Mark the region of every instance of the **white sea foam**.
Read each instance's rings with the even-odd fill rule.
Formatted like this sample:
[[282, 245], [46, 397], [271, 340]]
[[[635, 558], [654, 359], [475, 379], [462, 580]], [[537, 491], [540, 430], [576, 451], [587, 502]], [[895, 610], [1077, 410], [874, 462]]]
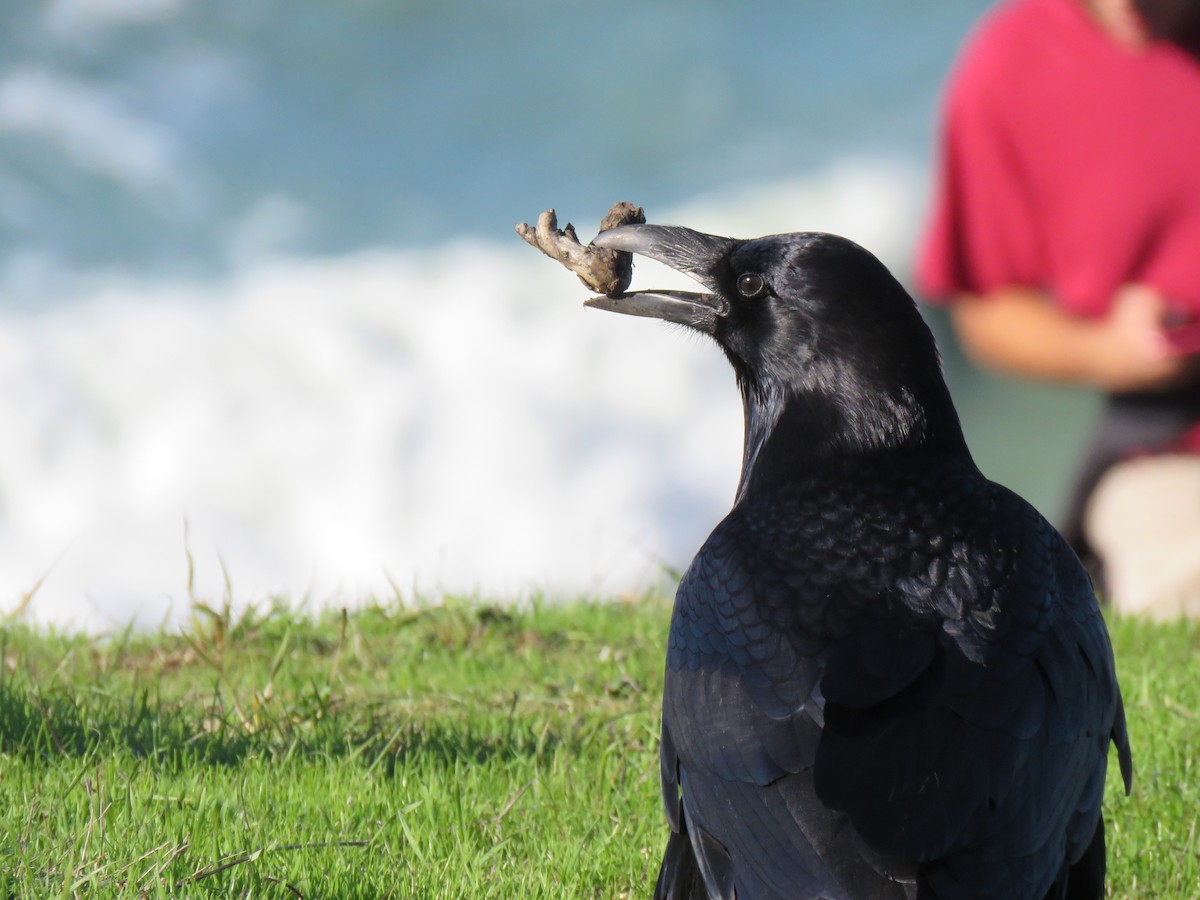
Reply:
[[[187, 611], [188, 548], [196, 566], [195, 594], [219, 599], [225, 567], [239, 605], [277, 593], [319, 605], [351, 603], [400, 591], [476, 590], [510, 598], [534, 591], [611, 593], [639, 586], [667, 565], [682, 566], [732, 500], [740, 454], [741, 413], [732, 378], [717, 350], [678, 328], [582, 309], [583, 286], [511, 235], [489, 243], [458, 241], [430, 250], [383, 250], [327, 260], [256, 260], [222, 286], [109, 281], [39, 313], [25, 297], [0, 317], [0, 610], [11, 611], [32, 591], [27, 614], [39, 621], [103, 630], [135, 619], [148, 624]], [[864, 163], [839, 167], [812, 179], [699, 202], [653, 218], [741, 236], [800, 228], [839, 231], [881, 252], [887, 263], [902, 267], [922, 191], [911, 171]], [[680, 286], [682, 276], [643, 262], [634, 286]]]

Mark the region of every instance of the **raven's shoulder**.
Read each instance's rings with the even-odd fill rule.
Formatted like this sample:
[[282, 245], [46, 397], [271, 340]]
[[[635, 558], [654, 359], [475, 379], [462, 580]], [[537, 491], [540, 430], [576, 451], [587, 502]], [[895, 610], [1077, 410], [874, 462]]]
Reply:
[[[768, 657], [774, 645], [759, 648], [752, 635], [745, 652], [732, 645], [749, 626], [762, 625], [761, 634], [786, 634], [812, 656], [847, 638], [878, 630], [937, 631], [944, 625], [963, 638], [966, 653], [977, 654], [973, 641], [984, 641], [1001, 626], [997, 599], [1016, 578], [1036, 583], [1059, 567], [1069, 570], [1070, 554], [1052, 528], [1023, 500], [984, 479], [973, 466], [960, 464], [941, 469], [928, 466], [864, 467], [851, 477], [816, 474], [738, 504], [709, 537], [683, 578], [677, 597], [676, 618], [680, 633], [670, 663], [694, 667], [712, 653], [731, 654], [740, 665], [758, 650]], [[1047, 611], [1047, 597], [1022, 596], [1017, 603]], [[1086, 579], [1072, 594], [1088, 597]]]
[[[812, 814], [812, 791], [827, 818], [848, 817], [882, 869], [886, 859], [924, 860], [923, 878], [982, 891], [983, 884], [1044, 883], [1064, 860], [1083, 852], [1096, 825], [1110, 733], [1116, 736], [1124, 765], [1128, 752], [1109, 643], [1087, 575], [1058, 533], [1024, 500], [983, 478], [972, 466], [861, 471], [852, 479], [802, 480], [733, 510], [705, 544], [680, 584], [672, 626], [664, 706], [664, 786], [670, 797], [691, 767], [693, 805], [700, 811], [720, 792], [726, 805], [757, 804], [732, 786], [773, 784], [799, 821]], [[1054, 785], [1065, 803], [1050, 809], [1041, 800]], [[796, 835], [820, 833], [813, 821], [798, 822]]]
[[1075, 862], [1091, 843], [1099, 816], [1110, 737], [1114, 742], [1128, 783], [1129, 751], [1110, 643], [1088, 576], [1059, 533], [1025, 501], [1001, 487], [985, 482], [977, 487], [986, 519], [949, 521], [943, 546], [897, 581], [892, 603], [917, 614], [915, 631], [927, 635], [928, 664], [914, 675], [888, 678], [877, 673], [886, 635], [865, 633], [832, 648], [822, 680], [826, 720], [815, 771], [818, 791], [825, 803], [845, 811], [874, 848], [928, 861], [921, 876], [950, 895], [1023, 895], [1020, 885], [1045, 891], [1065, 861]]

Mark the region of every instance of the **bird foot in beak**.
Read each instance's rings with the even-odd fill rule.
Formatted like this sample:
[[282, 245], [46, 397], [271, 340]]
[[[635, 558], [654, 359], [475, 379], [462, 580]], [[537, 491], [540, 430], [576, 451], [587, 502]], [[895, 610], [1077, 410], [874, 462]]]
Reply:
[[[562, 230], [558, 228], [555, 210], [547, 210], [539, 216], [536, 228], [524, 223], [516, 224], [516, 231], [524, 240], [575, 273], [587, 288], [599, 294], [608, 295], [620, 294], [627, 289], [632, 279], [632, 253], [581, 245], [574, 228], [569, 222]], [[623, 201], [613, 205], [600, 223], [601, 232], [626, 224], [645, 224], [644, 209]]]

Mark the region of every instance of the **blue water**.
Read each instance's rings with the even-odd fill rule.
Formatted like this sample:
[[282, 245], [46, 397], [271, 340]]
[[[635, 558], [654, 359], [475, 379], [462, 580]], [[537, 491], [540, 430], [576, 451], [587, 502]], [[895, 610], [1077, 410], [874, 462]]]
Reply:
[[[664, 0], [595, 4], [464, 0], [8, 0], [0, 11], [0, 611], [92, 630], [183, 617], [193, 600], [242, 606], [276, 595], [328, 606], [404, 592], [477, 591], [494, 596], [620, 594], [683, 566], [731, 501], [740, 455], [741, 413], [729, 369], [712, 346], [650, 323], [583, 310], [581, 285], [513, 235], [513, 224], [554, 206], [586, 236], [614, 200], [634, 200], [654, 219], [743, 236], [795, 229], [837, 230], [871, 247], [904, 279], [923, 212], [940, 82], [983, 0], [768, 0], [752, 4]], [[1052, 512], [1080, 429], [1054, 392], [1016, 393], [967, 367], [946, 341], [949, 379], [982, 468]]]
[[[337, 254], [372, 245], [430, 245], [454, 235], [499, 235], [546, 206], [600, 212], [616, 199], [631, 199], [654, 211], [698, 195], [805, 173], [847, 156], [924, 161], [929, 150], [938, 86], [960, 39], [985, 3], [875, 0], [772, 0], [750, 4], [663, 0], [603, 3], [338, 0], [62, 0], [54, 4], [12, 2], [0, 8], [0, 244], [4, 261], [44, 275], [101, 267], [201, 276], [226, 271], [260, 248], [302, 254]], [[59, 113], [22, 114], [26, 105], [58, 107]]]

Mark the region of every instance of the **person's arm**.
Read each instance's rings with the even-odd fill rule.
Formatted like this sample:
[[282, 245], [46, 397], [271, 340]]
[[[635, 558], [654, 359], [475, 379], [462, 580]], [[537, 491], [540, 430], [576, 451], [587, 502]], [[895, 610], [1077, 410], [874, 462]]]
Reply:
[[1040, 290], [1021, 288], [1004, 288], [985, 296], [961, 295], [952, 306], [953, 322], [964, 349], [980, 366], [1028, 378], [1086, 384], [1112, 393], [1165, 389], [1196, 378], [1199, 364], [1196, 357], [1171, 354], [1161, 330], [1164, 301], [1155, 290], [1141, 285], [1128, 285], [1116, 294], [1110, 314], [1101, 319], [1081, 319], [1057, 309]]

